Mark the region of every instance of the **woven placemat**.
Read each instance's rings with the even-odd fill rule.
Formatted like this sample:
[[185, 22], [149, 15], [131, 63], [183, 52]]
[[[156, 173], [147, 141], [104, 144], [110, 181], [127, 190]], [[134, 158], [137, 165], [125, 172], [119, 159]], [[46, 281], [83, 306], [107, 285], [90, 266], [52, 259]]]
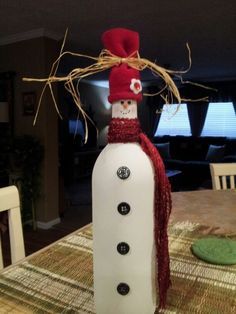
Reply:
[[[0, 313], [80, 313], [95, 314], [93, 292], [92, 234], [92, 229], [90, 227], [70, 236], [25, 262], [11, 268], [0, 275]], [[236, 266], [230, 266], [212, 265], [198, 259], [190, 252], [191, 245], [203, 235], [199, 231], [201, 227], [194, 224], [184, 222], [169, 226], [169, 245], [171, 261], [171, 279], [172, 285], [168, 292], [166, 313], [236, 313]]]

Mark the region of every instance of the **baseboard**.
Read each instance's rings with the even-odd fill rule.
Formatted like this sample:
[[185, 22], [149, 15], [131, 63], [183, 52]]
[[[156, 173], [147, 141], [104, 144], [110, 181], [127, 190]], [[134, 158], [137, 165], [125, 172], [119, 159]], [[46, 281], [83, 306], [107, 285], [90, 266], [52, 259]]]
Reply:
[[59, 217], [55, 219], [47, 222], [36, 221], [37, 228], [42, 229], [50, 229], [52, 226], [61, 222], [60, 218]]

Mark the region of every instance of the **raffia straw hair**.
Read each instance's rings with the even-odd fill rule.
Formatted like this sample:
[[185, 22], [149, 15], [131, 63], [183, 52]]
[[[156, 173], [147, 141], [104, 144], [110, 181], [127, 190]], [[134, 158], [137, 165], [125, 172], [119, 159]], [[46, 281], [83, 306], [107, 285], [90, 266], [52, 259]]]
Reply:
[[[180, 76], [189, 71], [192, 62], [190, 49], [188, 43], [187, 45], [189, 60], [189, 67], [183, 71], [175, 71], [164, 68], [154, 63], [147, 59], [140, 57], [136, 51], [131, 55], [126, 58], [122, 58], [111, 53], [110, 51], [103, 49], [98, 57], [93, 57], [88, 55], [70, 52], [71, 51], [63, 51], [68, 31], [66, 31], [59, 56], [53, 64], [50, 72], [48, 78], [44, 78], [40, 79], [36, 78], [23, 78], [24, 81], [32, 82], [32, 81], [45, 83], [44, 87], [40, 96], [39, 102], [34, 121], [35, 124], [39, 111], [43, 96], [47, 86], [49, 87], [56, 110], [60, 117], [61, 117], [54, 95], [52, 87], [52, 84], [56, 82], [65, 82], [64, 85], [66, 89], [71, 95], [83, 118], [85, 123], [85, 143], [87, 140], [88, 135], [87, 118], [93, 125], [93, 122], [82, 107], [78, 87], [80, 80], [91, 75], [104, 71], [120, 64], [124, 63], [131, 67], [140, 71], [148, 68], [153, 74], [155, 76], [159, 77], [165, 84], [164, 88], [159, 92], [154, 94], [143, 94], [146, 96], [153, 96], [159, 94], [164, 100], [166, 104], [170, 104], [174, 102], [179, 104], [185, 100], [181, 98], [179, 91], [171, 76]], [[79, 57], [90, 59], [94, 62], [90, 66], [83, 68], [74, 68], [68, 75], [60, 77], [56, 75], [60, 61], [65, 55], [69, 55]], [[163, 94], [164, 90], [168, 91], [166, 95]], [[205, 97], [200, 100], [207, 100]], [[195, 83], [187, 82], [193, 84]]]

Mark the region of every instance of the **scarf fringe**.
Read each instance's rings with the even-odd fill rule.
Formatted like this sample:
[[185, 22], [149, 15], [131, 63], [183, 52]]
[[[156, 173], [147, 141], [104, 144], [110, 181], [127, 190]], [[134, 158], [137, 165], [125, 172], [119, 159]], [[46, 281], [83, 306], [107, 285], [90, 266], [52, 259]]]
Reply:
[[168, 288], [169, 288], [171, 284], [170, 277], [170, 264], [168, 244], [168, 236], [167, 231], [169, 218], [171, 211], [172, 204], [171, 197], [171, 188], [167, 177], [166, 177], [164, 164], [157, 149], [156, 148], [144, 133], [140, 133], [139, 137], [141, 146], [144, 152], [149, 156], [152, 161], [154, 169], [155, 177], [155, 191], [154, 214], [154, 233], [156, 249], [156, 257], [158, 273], [157, 280], [158, 285], [159, 289], [159, 309], [165, 308]]

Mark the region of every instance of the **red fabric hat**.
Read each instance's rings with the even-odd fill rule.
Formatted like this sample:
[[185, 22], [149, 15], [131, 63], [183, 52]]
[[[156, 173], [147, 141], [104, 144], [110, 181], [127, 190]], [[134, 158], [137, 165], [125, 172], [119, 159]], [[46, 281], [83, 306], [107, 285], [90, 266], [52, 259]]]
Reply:
[[[142, 101], [142, 87], [140, 79], [140, 75], [139, 71], [135, 69], [130, 67], [126, 63], [121, 63], [121, 64], [112, 68], [110, 73], [109, 80], [110, 94], [108, 98], [109, 102], [113, 102], [122, 99], [132, 99], [138, 102]], [[139, 34], [133, 31], [121, 28], [116, 28], [105, 32], [102, 37], [102, 40], [105, 48], [113, 54], [122, 58], [125, 58], [131, 56], [136, 58], [139, 47]]]

